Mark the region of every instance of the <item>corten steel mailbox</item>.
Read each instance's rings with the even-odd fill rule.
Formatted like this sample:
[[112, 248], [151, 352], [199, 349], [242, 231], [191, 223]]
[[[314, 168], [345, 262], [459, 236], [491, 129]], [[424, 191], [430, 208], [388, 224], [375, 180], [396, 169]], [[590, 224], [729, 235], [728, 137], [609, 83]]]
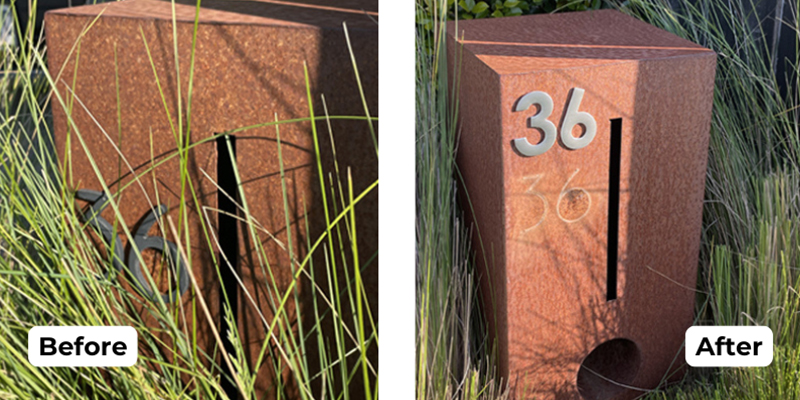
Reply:
[[482, 268], [482, 290], [491, 334], [498, 339], [498, 367], [518, 394], [541, 399], [629, 399], [643, 393], [626, 387], [655, 388], [663, 379], [675, 379], [683, 369], [682, 342], [693, 316], [707, 153], [716, 59], [713, 52], [613, 10], [457, 22], [457, 37], [453, 22], [448, 26], [450, 66], [456, 56], [460, 57], [460, 120], [461, 133], [458, 160], [482, 242], [475, 245]]
[[[196, 2], [176, 2], [175, 14], [181, 82], [177, 82], [173, 38], [173, 5], [168, 1], [132, 0], [48, 12], [46, 19], [49, 71], [57, 79], [57, 92], [72, 104], [73, 128], [69, 128], [65, 109], [54, 100], [54, 124], [59, 157], [69, 151], [67, 184], [74, 189], [102, 190], [100, 185], [74, 132], [77, 128], [100, 169], [103, 178], [112, 192], [139, 177], [118, 199], [122, 215], [133, 232], [141, 219], [158, 203], [166, 205], [177, 224], [181, 183], [177, 156], [148, 173], [146, 168], [176, 152], [176, 144], [155, 78], [156, 73], [173, 120], [177, 124], [177, 96], [181, 93], [185, 112]], [[329, 115], [365, 115], [342, 25], [346, 21], [369, 111], [377, 116], [377, 1], [353, 0], [331, 4], [313, 1], [203, 1], [199, 14], [193, 82], [190, 142], [195, 143], [216, 133], [262, 123], [309, 116], [303, 63], [307, 63], [316, 116], [324, 115], [320, 96], [324, 94]], [[235, 133], [235, 157], [251, 213], [262, 229], [257, 230], [281, 296], [293, 279], [287, 252], [287, 229], [291, 231], [295, 256], [299, 263], [307, 255], [306, 240], [316, 240], [325, 228], [310, 122], [300, 122], [280, 127], [291, 223], [286, 227], [275, 127], [263, 127]], [[260, 313], [271, 323], [270, 299], [279, 295], [266, 292], [270, 281], [260, 266], [248, 227], [233, 220], [222, 221], [214, 209], [201, 216], [192, 198], [187, 203], [192, 241], [190, 265], [216, 322], [220, 317], [220, 284], [236, 289], [236, 281], [219, 282], [200, 222], [207, 219], [223, 246], [233, 246], [239, 275], [259, 307], [238, 291], [238, 322], [243, 342], [251, 344], [248, 360], [255, 361], [266, 334]], [[366, 121], [333, 120], [330, 124], [342, 181], [347, 182], [346, 168], [351, 167], [355, 194], [360, 193], [377, 179], [376, 143]], [[219, 174], [231, 174], [226, 142], [213, 140], [188, 151], [188, 167], [201, 207], [225, 208], [216, 183]], [[377, 194], [375, 190], [356, 206], [358, 248], [364, 261], [377, 251]], [[327, 123], [318, 121], [321, 159], [325, 173], [336, 174]], [[287, 310], [291, 316], [304, 309], [306, 318], [312, 318], [309, 279], [303, 276], [299, 305], [290, 298]], [[373, 315], [377, 316], [377, 265], [371, 265], [363, 273]], [[205, 318], [198, 310], [198, 346], [210, 353], [216, 345]], [[255, 387], [271, 394], [272, 377], [262, 369]], [[181, 296], [189, 325], [192, 321], [190, 290]], [[308, 343], [309, 363], [317, 362], [315, 343]], [[314, 263], [318, 277], [324, 277], [324, 258]], [[118, 146], [134, 173], [121, 161], [113, 145]], [[377, 366], [377, 349], [373, 345], [369, 357]], [[101, 215], [110, 221], [114, 214], [109, 206]], [[230, 185], [231, 177], [220, 176], [219, 185]], [[165, 237], [155, 224], [149, 234]], [[362, 386], [360, 374], [351, 384]], [[236, 193], [235, 183], [227, 192]]]

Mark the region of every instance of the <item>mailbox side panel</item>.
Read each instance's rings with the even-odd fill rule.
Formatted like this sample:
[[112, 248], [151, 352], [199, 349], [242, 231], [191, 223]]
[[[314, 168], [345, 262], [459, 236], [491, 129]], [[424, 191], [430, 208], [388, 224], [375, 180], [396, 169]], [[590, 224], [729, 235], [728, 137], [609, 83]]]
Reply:
[[452, 88], [453, 72], [460, 67], [459, 104], [459, 132], [457, 156], [457, 164], [466, 186], [459, 186], [459, 197], [468, 223], [472, 223], [473, 247], [476, 251], [476, 260], [479, 270], [482, 303], [491, 340], [497, 339], [499, 376], [506, 377], [508, 373], [508, 347], [506, 302], [505, 239], [503, 230], [504, 206], [502, 152], [500, 99], [500, 80], [498, 75], [472, 54], [465, 50], [452, 38], [452, 23], [447, 45], [450, 76]]
[[[706, 52], [698, 56], [642, 61], [639, 72], [640, 77], [636, 92], [636, 119], [630, 158], [630, 175], [631, 201], [627, 214], [627, 252], [621, 260], [628, 276], [625, 311], [622, 315], [621, 330], [637, 343], [642, 353], [642, 369], [634, 386], [649, 388], [655, 387], [670, 369], [680, 369], [684, 359], [681, 347], [686, 329], [693, 323], [696, 281], [702, 222], [702, 214], [716, 59], [714, 53]], [[682, 374], [675, 374], [671, 377], [678, 380]]]

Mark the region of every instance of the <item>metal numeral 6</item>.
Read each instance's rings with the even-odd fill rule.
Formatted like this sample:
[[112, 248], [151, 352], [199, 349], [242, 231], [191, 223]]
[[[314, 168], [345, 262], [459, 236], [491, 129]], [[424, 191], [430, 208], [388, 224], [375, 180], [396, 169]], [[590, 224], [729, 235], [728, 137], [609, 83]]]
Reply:
[[[534, 156], [542, 154], [549, 150], [556, 141], [557, 129], [554, 123], [548, 120], [553, 110], [553, 100], [547, 93], [539, 91], [533, 91], [521, 97], [513, 111], [524, 111], [534, 104], [539, 104], [540, 110], [537, 114], [529, 118], [528, 127], [543, 130], [544, 138], [540, 143], [533, 145], [525, 138], [518, 138], [513, 141], [515, 147], [523, 156]], [[568, 102], [560, 132], [560, 138], [565, 147], [575, 150], [585, 147], [594, 139], [597, 129], [596, 121], [590, 113], [578, 111], [585, 90], [580, 88], [574, 88]], [[572, 136], [572, 129], [578, 124], [584, 125], [585, 131], [581, 138]]]
[[[99, 215], [108, 204], [107, 194], [91, 190], [78, 190], [76, 194], [77, 199], [89, 202], [92, 207], [85, 213], [81, 213], [81, 218], [84, 222], [98, 230], [103, 238], [107, 247], [113, 247], [112, 264], [119, 272], [124, 266], [136, 280], [140, 289], [146, 298], [154, 300], [154, 293], [142, 272], [138, 256], [135, 252], [134, 247], [130, 246], [125, 264], [123, 264], [123, 248], [119, 234], [112, 238], [113, 228], [111, 224]], [[179, 278], [178, 286], [167, 294], [159, 293], [165, 303], [176, 301], [189, 289], [189, 279], [186, 264], [180, 255], [175, 244], [161, 237], [148, 236], [147, 233], [159, 217], [167, 212], [167, 206], [160, 205], [154, 210], [149, 210], [138, 229], [134, 233], [133, 240], [140, 253], [146, 249], [154, 249], [165, 255], [172, 270]], [[174, 260], [178, 260], [177, 267]]]

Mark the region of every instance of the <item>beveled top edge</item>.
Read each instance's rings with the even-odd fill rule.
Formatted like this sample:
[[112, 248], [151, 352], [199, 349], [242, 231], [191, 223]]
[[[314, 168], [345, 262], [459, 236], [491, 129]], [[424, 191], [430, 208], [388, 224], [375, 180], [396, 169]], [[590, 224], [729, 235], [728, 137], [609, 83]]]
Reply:
[[[346, 23], [349, 29], [366, 30], [377, 30], [377, 10], [377, 0], [348, 0], [344, 4], [328, 5], [313, 4], [310, 0], [293, 1], [281, 0], [202, 0], [198, 19], [200, 24], [239, 24], [273, 26], [283, 26], [301, 28], [325, 28], [342, 29], [342, 23]], [[62, 16], [95, 16], [169, 21], [173, 20], [173, 7], [171, 1], [155, 0], [128, 0], [52, 10], [46, 14]], [[189, 0], [176, 0], [174, 10], [174, 19], [179, 22], [195, 22], [196, 2]]]
[[[597, 10], [592, 11], [534, 15], [493, 19], [458, 21], [459, 39], [465, 51], [473, 54], [489, 67], [501, 74], [516, 74], [547, 70], [571, 68], [637, 60], [650, 60], [699, 55], [714, 55], [713, 51], [703, 47], [615, 10]], [[447, 27], [448, 35], [454, 38], [455, 22], [449, 21]]]

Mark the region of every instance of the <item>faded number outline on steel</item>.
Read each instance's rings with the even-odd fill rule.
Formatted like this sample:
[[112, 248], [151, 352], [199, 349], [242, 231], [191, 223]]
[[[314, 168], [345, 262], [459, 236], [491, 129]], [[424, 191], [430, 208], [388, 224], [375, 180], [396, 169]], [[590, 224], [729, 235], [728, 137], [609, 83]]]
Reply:
[[[515, 112], [528, 110], [533, 104], [537, 104], [541, 107], [538, 113], [528, 118], [528, 128], [540, 129], [545, 136], [539, 144], [531, 144], [525, 137], [513, 139], [514, 146], [521, 155], [530, 157], [540, 155], [549, 150], [556, 143], [557, 126], [547, 119], [551, 116], [554, 106], [553, 101], [549, 94], [539, 91], [532, 91], [521, 97], [514, 108]], [[561, 142], [569, 149], [575, 150], [585, 147], [590, 144], [596, 135], [597, 125], [593, 116], [586, 112], [578, 111], [581, 101], [586, 90], [577, 87], [572, 89], [572, 94], [568, 100], [567, 107], [560, 131]], [[572, 135], [572, 129], [579, 124], [584, 125], [585, 131], [581, 137], [577, 138]]]
[[[88, 211], [80, 213], [81, 221], [95, 228], [101, 235], [109, 252], [113, 247], [112, 265], [118, 272], [124, 268], [129, 271], [134, 278], [140, 291], [150, 300], [154, 300], [154, 293], [142, 272], [138, 255], [135, 251], [133, 246], [130, 247], [126, 260], [127, 262], [123, 264], [123, 247], [119, 235], [113, 236], [113, 226], [99, 215], [108, 204], [108, 197], [106, 193], [83, 189], [77, 191], [76, 198], [87, 202], [91, 205]], [[170, 303], [180, 298], [187, 290], [189, 286], [189, 278], [185, 261], [180, 256], [176, 245], [172, 242], [160, 237], [148, 236], [147, 233], [159, 217], [167, 213], [167, 207], [162, 204], [155, 209], [150, 209], [133, 236], [133, 242], [140, 253], [146, 249], [154, 249], [165, 255], [172, 270], [179, 278], [178, 287], [171, 290], [169, 294], [158, 293], [165, 303]], [[177, 268], [173, 260], [178, 260]], [[102, 276], [107, 277], [108, 273]]]
[[[580, 171], [580, 169], [576, 169], [565, 182], [559, 195], [556, 202], [556, 213], [559, 219], [566, 223], [574, 223], [584, 218], [588, 213], [591, 207], [591, 197], [587, 191], [580, 187], [571, 187], [568, 189], [569, 184]], [[582, 192], [588, 199], [588, 204], [585, 209], [580, 215], [574, 216], [563, 216], [560, 206], [562, 201], [565, 196], [573, 192]], [[543, 223], [547, 215], [549, 208], [549, 203], [544, 195], [536, 190], [535, 188], [544, 176], [544, 173], [537, 174], [521, 178], [526, 181], [533, 181], [524, 194], [526, 194], [538, 197], [543, 203], [543, 209], [542, 214], [537, 223], [532, 226], [521, 230], [523, 235], [535, 229]]]

